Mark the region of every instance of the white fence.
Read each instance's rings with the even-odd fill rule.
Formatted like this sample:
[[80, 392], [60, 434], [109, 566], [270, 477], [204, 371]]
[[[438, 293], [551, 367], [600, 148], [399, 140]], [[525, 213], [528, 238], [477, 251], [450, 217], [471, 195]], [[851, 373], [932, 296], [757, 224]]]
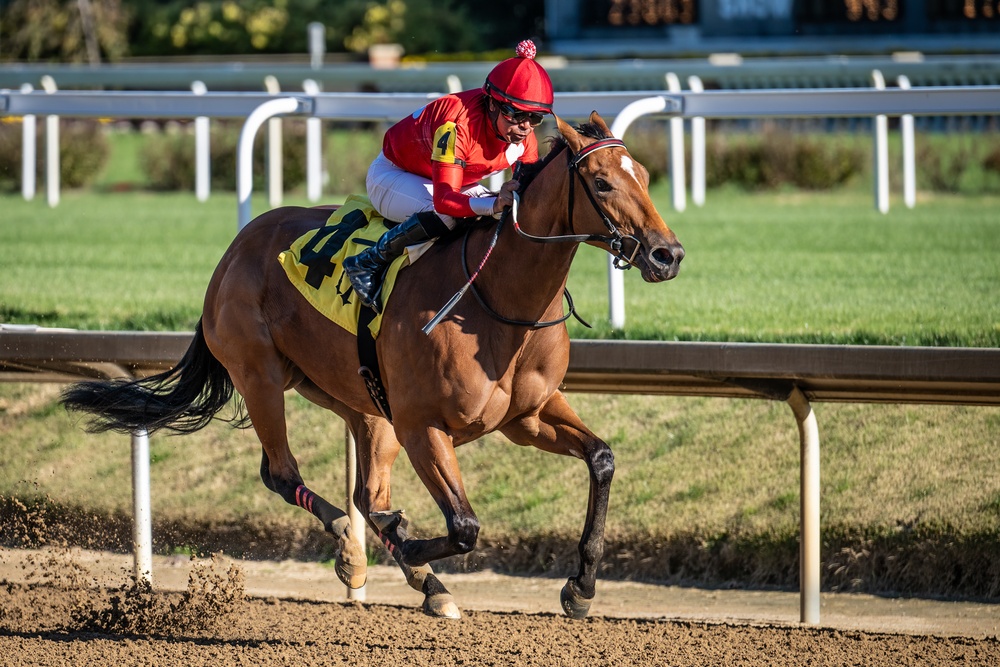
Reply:
[[[679, 93], [675, 76], [669, 83], [675, 92], [645, 91], [586, 93], [557, 93], [555, 105], [561, 116], [572, 119], [586, 118], [593, 109], [613, 120], [611, 130], [622, 138], [633, 121], [649, 114], [680, 120], [690, 118], [700, 126], [701, 119], [746, 118], [814, 118], [1000, 114], [1000, 86], [870, 89], [724, 90]], [[401, 118], [440, 94], [436, 93], [384, 94], [356, 93], [319, 93], [278, 96], [257, 93], [83, 92], [25, 92], [0, 91], [0, 114], [23, 117], [68, 115], [81, 117], [162, 118], [222, 117], [246, 118], [238, 150], [237, 181], [237, 224], [240, 229], [251, 220], [252, 168], [252, 144], [259, 127], [278, 115], [295, 115], [316, 119], [391, 121]], [[885, 159], [886, 123], [877, 122], [875, 199], [878, 210], [888, 212], [888, 166]], [[683, 144], [678, 122], [671, 125], [673, 206], [678, 211], [685, 209], [684, 171], [680, 148]], [[623, 277], [613, 269], [609, 258], [609, 304], [612, 328], [623, 328], [625, 321]], [[318, 198], [321, 160], [310, 159], [306, 190]], [[309, 155], [318, 155], [319, 132], [316, 125], [311, 125]], [[51, 178], [47, 184], [50, 204], [58, 201], [58, 177]], [[48, 147], [50, 158], [59, 152]], [[35, 122], [24, 124], [25, 133]], [[907, 153], [912, 158], [912, 145]]]

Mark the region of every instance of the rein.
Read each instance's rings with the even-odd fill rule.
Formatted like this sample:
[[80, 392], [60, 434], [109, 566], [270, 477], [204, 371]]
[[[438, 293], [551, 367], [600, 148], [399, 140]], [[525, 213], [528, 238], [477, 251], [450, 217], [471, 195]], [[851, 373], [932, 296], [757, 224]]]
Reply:
[[[600, 149], [619, 147], [626, 148], [623, 141], [614, 137], [599, 140], [585, 147], [574, 155], [570, 155], [568, 165], [569, 171], [575, 173], [592, 205], [599, 215], [611, 235], [607, 236], [598, 234], [578, 234], [547, 236], [537, 236], [526, 232], [520, 228], [516, 214], [517, 199], [515, 195], [514, 216], [514, 229], [524, 238], [537, 243], [582, 242], [596, 241], [606, 243], [615, 257], [613, 263], [614, 267], [620, 270], [626, 270], [630, 268], [641, 246], [640, 242], [633, 235], [623, 235], [598, 204], [579, 169], [579, 165], [586, 156]], [[575, 179], [571, 177], [568, 198], [568, 217], [571, 229], [573, 225], [574, 193]], [[635, 244], [631, 255], [625, 255], [622, 242], [630, 238]]]
[[[561, 317], [553, 320], [545, 321], [515, 320], [499, 314], [490, 306], [486, 302], [474, 284], [475, 279], [485, 262], [485, 257], [476, 273], [470, 276], [466, 259], [469, 235], [468, 230], [463, 238], [462, 255], [462, 265], [467, 279], [467, 284], [481, 306], [490, 316], [504, 323], [517, 326], [525, 326], [538, 329], [556, 325], [566, 321], [572, 316], [588, 329], [593, 327], [576, 312], [572, 297], [568, 289], [564, 288], [563, 293], [567, 301], [568, 311]], [[497, 225], [494, 235], [486, 255], [487, 257], [498, 239], [499, 233], [505, 221], [507, 214], [506, 210]]]
[[[577, 176], [590, 202], [601, 218], [610, 235], [590, 234], [576, 234], [549, 236], [537, 236], [522, 230], [517, 220], [518, 197], [515, 192], [513, 205], [505, 209], [495, 228], [493, 237], [479, 266], [473, 274], [469, 274], [466, 253], [471, 228], [466, 230], [462, 248], [462, 266], [468, 281], [422, 329], [427, 336], [470, 289], [483, 309], [492, 317], [506, 324], [542, 328], [562, 323], [572, 316], [587, 328], [593, 328], [577, 314], [570, 292], [564, 288], [564, 295], [567, 301], [568, 312], [560, 318], [548, 321], [531, 321], [510, 319], [501, 315], [488, 305], [475, 287], [474, 282], [494, 249], [508, 214], [512, 214], [514, 228], [520, 236], [530, 241], [540, 243], [576, 243], [594, 241], [606, 243], [614, 255], [613, 266], [621, 271], [631, 268], [633, 261], [641, 246], [640, 242], [633, 235], [623, 235], [598, 204], [579, 169], [579, 165], [586, 156], [603, 148], [626, 147], [622, 140], [613, 137], [599, 140], [585, 147], [575, 154], [569, 156], [568, 169]], [[574, 191], [575, 180], [571, 175], [568, 199], [568, 217], [571, 230], [573, 225]], [[624, 253], [623, 243], [628, 238], [636, 244], [630, 256]]]

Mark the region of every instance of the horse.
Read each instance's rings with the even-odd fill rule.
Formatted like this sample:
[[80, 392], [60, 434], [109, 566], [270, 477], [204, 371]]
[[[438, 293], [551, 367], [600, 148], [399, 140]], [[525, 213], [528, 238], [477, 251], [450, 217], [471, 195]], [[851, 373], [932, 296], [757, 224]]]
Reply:
[[[330, 207], [281, 207], [261, 214], [237, 234], [214, 271], [191, 345], [174, 369], [142, 379], [82, 382], [63, 391], [62, 402], [69, 409], [92, 413], [88, 430], [193, 432], [205, 426], [239, 394], [233, 425], [253, 427], [262, 447], [260, 474], [265, 487], [314, 515], [337, 542], [336, 573], [349, 588], [361, 587], [367, 578], [362, 526], [352, 526], [345, 512], [307, 488], [289, 447], [283, 394], [290, 389], [341, 417], [355, 437], [359, 473], [354, 500], [369, 526], [393, 556], [410, 586], [424, 594], [423, 610], [432, 616], [460, 618], [458, 605], [428, 564], [475, 549], [480, 524], [464, 489], [455, 448], [496, 430], [514, 443], [584, 460], [589, 474], [589, 495], [576, 575], [569, 577], [559, 594], [563, 611], [571, 618], [586, 618], [595, 595], [615, 459], [609, 446], [584, 424], [559, 389], [568, 366], [570, 343], [562, 304], [571, 263], [582, 242], [612, 253], [617, 268], [637, 268], [646, 282], [657, 283], [675, 278], [685, 251], [650, 200], [648, 173], [594, 111], [587, 122], [574, 128], [560, 118], [546, 158], [523, 169], [517, 207], [491, 230], [490, 225], [467, 225], [465, 234], [435, 243], [422, 257], [402, 270], [385, 308], [376, 347], [392, 421], [383, 415], [357, 371], [360, 361], [355, 335], [324, 317], [295, 290], [275, 258], [298, 237], [325, 224]], [[411, 537], [406, 516], [391, 507], [390, 469], [402, 449], [445, 518], [447, 534], [428, 538]], [[468, 258], [484, 258], [471, 278]], [[457, 298], [470, 285], [479, 299]]]

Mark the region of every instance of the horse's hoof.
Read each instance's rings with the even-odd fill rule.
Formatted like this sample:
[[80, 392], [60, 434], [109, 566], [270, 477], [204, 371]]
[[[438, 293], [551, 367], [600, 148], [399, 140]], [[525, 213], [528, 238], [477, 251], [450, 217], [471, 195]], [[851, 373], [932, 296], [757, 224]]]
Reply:
[[356, 541], [350, 540], [335, 559], [335, 572], [340, 580], [351, 589], [359, 589], [365, 585], [367, 577], [367, 558], [363, 548]]
[[561, 590], [560, 599], [563, 610], [568, 617], [579, 620], [586, 618], [589, 612], [593, 598], [586, 598], [577, 590], [576, 585], [573, 579], [569, 579]]
[[361, 588], [366, 584], [367, 576], [367, 566], [363, 565], [359, 567], [346, 562], [338, 558], [335, 563], [335, 571], [339, 579], [350, 589], [357, 589]]
[[441, 618], [460, 619], [462, 616], [460, 611], [451, 595], [446, 593], [440, 593], [425, 597], [423, 605], [423, 611], [428, 615]]

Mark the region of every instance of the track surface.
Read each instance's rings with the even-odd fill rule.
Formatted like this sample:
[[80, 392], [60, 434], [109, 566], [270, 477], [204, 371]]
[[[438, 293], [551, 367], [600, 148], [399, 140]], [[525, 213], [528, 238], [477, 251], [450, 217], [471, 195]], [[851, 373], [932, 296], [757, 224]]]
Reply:
[[[376, 567], [369, 589], [369, 599], [388, 600], [399, 594], [400, 604], [325, 601], [303, 591], [343, 597], [330, 583], [332, 574], [292, 565], [209, 562], [192, 566], [181, 559], [156, 561], [157, 589], [107, 586], [113, 574], [123, 581], [122, 557], [98, 554], [0, 551], [0, 665], [257, 665], [280, 664], [337, 665], [633, 665], [873, 665], [1000, 664], [1000, 644], [994, 635], [950, 636], [920, 633], [914, 618], [900, 633], [834, 627], [804, 628], [778, 621], [730, 620], [724, 623], [673, 618], [617, 618], [597, 615], [585, 621], [571, 621], [556, 613], [536, 611], [539, 605], [558, 605], [557, 599], [533, 603], [525, 591], [540, 592], [546, 600], [562, 584], [493, 575], [455, 577], [454, 591], [466, 608], [460, 622], [429, 618], [419, 611], [419, 596], [400, 585], [398, 572]], [[641, 586], [606, 582], [605, 614], [641, 613], [647, 603]], [[485, 611], [469, 609], [468, 598], [474, 594], [497, 600], [512, 596], [524, 611]], [[955, 607], [956, 612], [996, 616], [991, 607]], [[634, 598], [637, 604], [614, 610], [616, 598]], [[286, 599], [280, 592], [287, 588], [288, 595], [315, 599]], [[865, 615], [869, 625], [880, 626], [876, 617]], [[187, 577], [186, 587], [174, 585]]]

